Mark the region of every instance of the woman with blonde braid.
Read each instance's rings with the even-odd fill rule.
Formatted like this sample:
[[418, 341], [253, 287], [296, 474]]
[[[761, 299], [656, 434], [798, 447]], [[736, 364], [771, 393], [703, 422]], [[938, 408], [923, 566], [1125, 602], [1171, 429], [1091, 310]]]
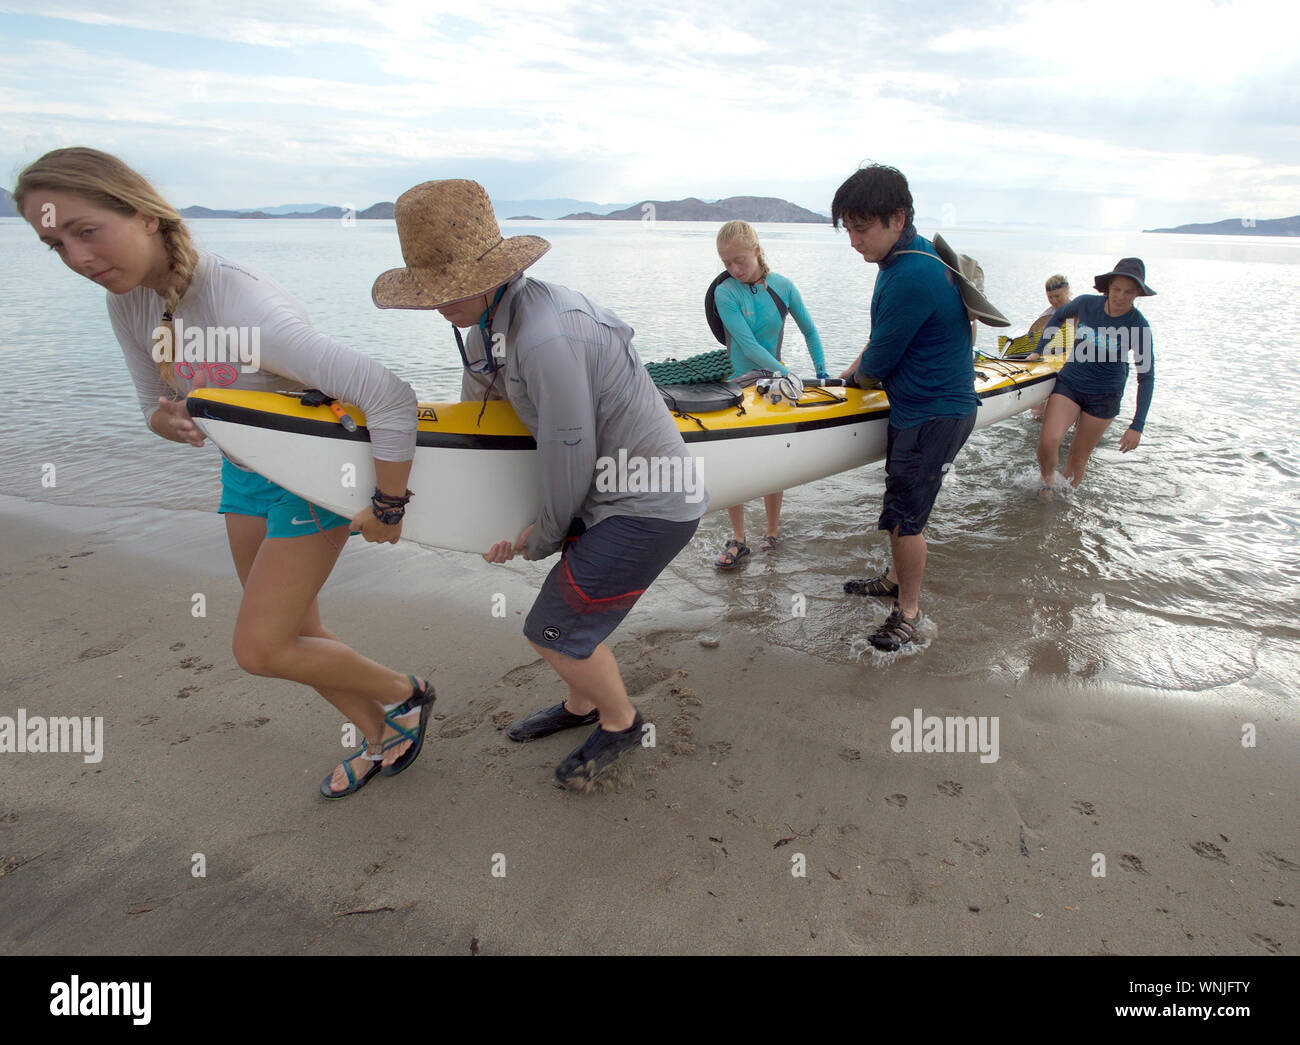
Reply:
[[[113, 156], [86, 147], [50, 151], [22, 171], [12, 195], [21, 214], [71, 270], [108, 290], [108, 311], [149, 428], [167, 440], [201, 447], [205, 436], [185, 408], [187, 391], [211, 383], [252, 390], [318, 389], [364, 408], [373, 447], [377, 485], [373, 504], [350, 521], [312, 504], [223, 458], [221, 507], [236, 570], [244, 590], [235, 625], [233, 648], [238, 664], [251, 674], [290, 679], [313, 687], [359, 728], [365, 740], [361, 749], [341, 762], [319, 787], [326, 799], [352, 795], [378, 773], [393, 775], [408, 767], [419, 754], [435, 693], [425, 680], [399, 673], [357, 654], [321, 623], [317, 599], [351, 529], [372, 542], [395, 543], [399, 536], [416, 430], [416, 398], [411, 388], [379, 364], [312, 328], [301, 304], [268, 276], [195, 247], [179, 215], [140, 174]], [[188, 329], [248, 328], [259, 332], [260, 359], [240, 370], [218, 360], [182, 361], [174, 349], [178, 320]]]

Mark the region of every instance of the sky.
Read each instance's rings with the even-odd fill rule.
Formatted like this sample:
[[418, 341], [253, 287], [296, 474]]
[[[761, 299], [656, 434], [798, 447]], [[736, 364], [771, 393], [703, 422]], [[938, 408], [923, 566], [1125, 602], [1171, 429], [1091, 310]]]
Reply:
[[323, 0], [296, 8], [242, 0], [40, 0], [0, 0], [0, 177], [9, 188], [21, 167], [52, 147], [87, 144], [119, 155], [148, 176], [175, 205], [242, 208], [304, 202], [363, 208], [431, 178], [473, 177], [496, 199], [574, 198], [602, 203], [741, 195], [777, 196], [826, 214], [836, 186], [864, 162], [889, 163], [908, 175], [919, 213], [951, 224], [1000, 222], [1131, 229], [1228, 218], [1276, 218], [1300, 213], [1300, 47], [1287, 4], [1257, 0], [1100, 3], [1072, 0], [748, 2], [610, 4], [539, 0]]

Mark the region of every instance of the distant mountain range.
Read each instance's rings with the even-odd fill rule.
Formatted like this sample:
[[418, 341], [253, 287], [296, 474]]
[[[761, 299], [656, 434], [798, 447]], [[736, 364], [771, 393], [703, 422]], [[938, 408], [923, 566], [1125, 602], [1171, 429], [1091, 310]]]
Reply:
[[696, 198], [673, 201], [647, 200], [623, 209], [604, 214], [585, 212], [564, 215], [565, 220], [686, 221], [717, 221], [740, 220], [756, 222], [812, 223], [825, 224], [830, 222], [829, 216], [816, 213], [781, 199], [767, 197], [737, 196], [709, 203]]
[[[254, 210], [225, 210], [194, 206], [183, 208], [180, 212], [183, 218], [200, 220], [213, 219], [294, 219], [337, 220], [343, 218], [346, 212], [343, 208], [335, 206], [321, 206], [311, 210], [288, 209], [294, 205], [287, 205], [274, 208]], [[358, 219], [393, 219], [394, 204], [390, 202], [381, 202], [363, 210], [356, 211], [354, 217]]]
[[[656, 221], [723, 221], [735, 219], [764, 222], [827, 223], [829, 218], [780, 199], [768, 197], [739, 196], [716, 201], [705, 201], [694, 197], [676, 201], [648, 200], [628, 206], [623, 204], [603, 204], [567, 198], [536, 200], [502, 200], [493, 204], [499, 220], [642, 220], [652, 213]], [[309, 203], [271, 206], [253, 209], [217, 209], [196, 205], [183, 208], [180, 213], [184, 218], [197, 220], [216, 219], [283, 219], [338, 220], [347, 213], [341, 207]], [[391, 220], [394, 215], [394, 203], [380, 202], [354, 213], [358, 220]], [[0, 217], [19, 216], [7, 191], [0, 189]]]
[[[740, 196], [712, 202], [691, 198], [676, 201], [648, 200], [630, 206], [590, 204], [598, 209], [556, 215], [559, 205], [582, 202], [566, 200], [502, 201], [494, 205], [495, 213], [509, 215], [505, 220], [551, 220], [559, 216], [566, 220], [609, 220], [642, 221], [652, 216], [655, 221], [724, 221], [736, 219], [758, 222], [827, 223], [829, 218], [780, 199], [767, 197]], [[188, 219], [296, 219], [337, 220], [344, 216], [344, 210], [338, 206], [285, 205], [255, 210], [219, 210], [196, 206], [184, 208], [180, 213]], [[357, 219], [393, 219], [394, 205], [390, 202], [382, 202], [355, 213]]]
[[[318, 204], [293, 204], [251, 209], [212, 209], [199, 206], [186, 207], [180, 212], [183, 217], [198, 219], [281, 218], [327, 220], [338, 220], [345, 213], [341, 207]], [[601, 204], [569, 198], [538, 200], [502, 200], [494, 202], [494, 210], [499, 220], [542, 220], [558, 218], [579, 208], [585, 208], [597, 214], [602, 214], [622, 208], [624, 204]], [[391, 220], [394, 215], [394, 203], [382, 202], [356, 212], [355, 218], [369, 220]]]
[[1300, 236], [1300, 215], [1285, 218], [1256, 220], [1234, 218], [1211, 223], [1186, 224], [1171, 228], [1142, 230], [1145, 232], [1164, 233], [1224, 235]]
[[552, 198], [546, 199], [511, 200], [493, 200], [493, 206], [496, 214], [506, 220], [519, 220], [526, 216], [532, 220], [552, 220], [580, 211], [590, 212], [602, 215], [624, 208], [628, 205], [623, 203], [603, 204], [570, 198]]

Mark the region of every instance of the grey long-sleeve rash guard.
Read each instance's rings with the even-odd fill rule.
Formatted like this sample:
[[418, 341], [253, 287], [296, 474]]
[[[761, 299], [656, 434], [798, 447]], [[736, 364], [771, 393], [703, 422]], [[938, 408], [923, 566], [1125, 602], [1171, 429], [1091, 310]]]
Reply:
[[[628, 515], [682, 522], [702, 517], [708, 505], [703, 479], [651, 378], [630, 343], [634, 331], [614, 315], [573, 290], [520, 275], [511, 281], [494, 315], [490, 332], [505, 335], [505, 364], [491, 389], [490, 398], [507, 398], [537, 442], [542, 507], [524, 551], [530, 559], [544, 558], [560, 548], [574, 517], [591, 526], [610, 516]], [[616, 473], [618, 461], [644, 461], [651, 474], [681, 476], [681, 482], [654, 482], [654, 489], [643, 489], [644, 483], [603, 481]], [[492, 378], [465, 371], [462, 399], [481, 400]], [[481, 330], [474, 328], [465, 340], [469, 358], [487, 358]]]
[[[194, 276], [175, 312], [180, 343], [172, 354], [183, 374], [192, 372], [192, 364], [184, 364], [187, 329], [201, 331], [206, 347], [209, 331], [233, 331], [246, 350], [258, 345], [257, 372], [244, 373], [238, 357], [228, 369], [209, 366], [209, 386], [224, 386], [253, 391], [281, 391], [317, 388], [338, 399], [357, 404], [365, 413], [375, 459], [404, 462], [414, 457], [417, 400], [412, 388], [375, 360], [348, 347], [313, 327], [302, 304], [280, 285], [262, 273], [201, 249]], [[147, 423], [158, 408], [158, 398], [176, 394], [162, 381], [152, 357], [153, 333], [162, 318], [163, 299], [143, 285], [123, 295], [108, 294], [108, 313], [130, 373]], [[213, 343], [221, 347], [218, 354], [229, 356], [229, 340], [222, 337]], [[194, 382], [177, 374], [177, 384], [186, 389]], [[204, 363], [230, 362], [205, 358]]]

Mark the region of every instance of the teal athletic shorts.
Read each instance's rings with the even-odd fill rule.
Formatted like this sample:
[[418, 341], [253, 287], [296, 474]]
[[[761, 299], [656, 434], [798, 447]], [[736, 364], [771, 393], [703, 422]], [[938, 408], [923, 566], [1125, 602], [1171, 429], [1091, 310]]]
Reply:
[[304, 536], [349, 525], [350, 520], [310, 503], [254, 472], [242, 470], [223, 457], [222, 470], [222, 495], [218, 510], [222, 514], [237, 514], [265, 518], [267, 538], [284, 538]]

